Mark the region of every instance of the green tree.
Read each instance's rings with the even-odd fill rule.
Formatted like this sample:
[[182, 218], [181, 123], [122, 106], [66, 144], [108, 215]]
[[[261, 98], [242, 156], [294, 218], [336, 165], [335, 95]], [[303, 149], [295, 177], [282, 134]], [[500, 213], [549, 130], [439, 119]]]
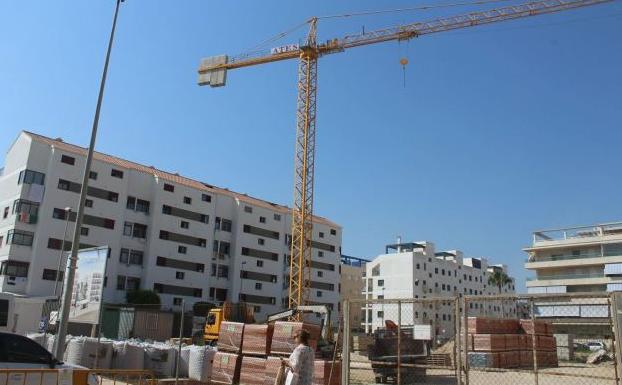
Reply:
[[[500, 270], [496, 270], [488, 276], [488, 284], [491, 286], [496, 286], [500, 295], [501, 295], [503, 286], [510, 284], [512, 281], [510, 277], [504, 272]], [[505, 300], [501, 300], [501, 312], [502, 316], [505, 316], [504, 301]]]
[[159, 295], [155, 292], [151, 290], [147, 290], [137, 289], [139, 290], [129, 291], [126, 294], [126, 301], [128, 304], [147, 305], [160, 305], [161, 301]]
[[501, 294], [503, 286], [504, 286], [511, 283], [512, 281], [510, 277], [504, 272], [500, 270], [495, 270], [492, 274], [488, 276], [488, 284], [492, 286], [496, 286], [498, 288], [499, 294]]

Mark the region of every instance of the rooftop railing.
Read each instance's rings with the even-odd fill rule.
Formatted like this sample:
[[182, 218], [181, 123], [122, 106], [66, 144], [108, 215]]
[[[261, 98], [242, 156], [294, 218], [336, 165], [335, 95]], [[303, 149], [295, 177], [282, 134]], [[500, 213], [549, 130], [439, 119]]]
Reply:
[[575, 227], [556, 229], [536, 231], [533, 234], [533, 243], [536, 244], [542, 242], [577, 239], [581, 239], [614, 235], [618, 235], [622, 236], [622, 222], [616, 222], [614, 223], [602, 224], [590, 226]]

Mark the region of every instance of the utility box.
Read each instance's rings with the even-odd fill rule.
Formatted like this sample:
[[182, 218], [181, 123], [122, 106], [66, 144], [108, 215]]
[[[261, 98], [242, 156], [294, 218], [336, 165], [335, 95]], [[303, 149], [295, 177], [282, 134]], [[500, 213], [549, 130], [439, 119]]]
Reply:
[[417, 340], [432, 340], [432, 329], [431, 325], [414, 325], [414, 339]]

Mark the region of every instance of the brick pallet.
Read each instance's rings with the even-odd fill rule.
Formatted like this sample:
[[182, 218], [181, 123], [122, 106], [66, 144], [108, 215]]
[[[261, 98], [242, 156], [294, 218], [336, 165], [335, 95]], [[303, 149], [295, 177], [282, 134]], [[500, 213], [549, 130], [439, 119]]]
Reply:
[[240, 353], [242, 348], [242, 344], [245, 324], [243, 323], [223, 321], [221, 325], [218, 338], [218, 347], [219, 351], [223, 351], [235, 353]]
[[310, 339], [309, 344], [315, 351], [317, 346], [317, 341], [320, 337], [321, 333], [320, 327], [317, 325], [304, 322], [287, 322], [277, 321], [274, 325], [274, 329], [271, 347], [270, 354], [275, 355], [288, 355], [292, 353], [296, 346], [294, 339], [296, 333], [304, 329], [310, 333]]
[[538, 367], [554, 367], [558, 365], [557, 352], [555, 338], [551, 335], [552, 329], [548, 323], [538, 320], [534, 322], [530, 320], [510, 320], [481, 317], [470, 317], [467, 324], [468, 336], [467, 340], [468, 360], [470, 366], [476, 368], [524, 368], [533, 367], [533, 356], [534, 340], [536, 352]]
[[217, 352], [214, 358], [211, 376], [211, 383], [222, 385], [231, 385], [239, 383], [241, 363], [241, 356], [235, 353]]
[[247, 356], [243, 356], [241, 365], [240, 374], [239, 385], [264, 385], [264, 374], [266, 370], [267, 359], [265, 358]]
[[242, 353], [245, 355], [257, 355], [266, 356], [270, 353], [271, 347], [271, 343], [273, 336], [273, 325], [263, 325], [247, 324], [244, 328], [244, 334], [242, 344]]

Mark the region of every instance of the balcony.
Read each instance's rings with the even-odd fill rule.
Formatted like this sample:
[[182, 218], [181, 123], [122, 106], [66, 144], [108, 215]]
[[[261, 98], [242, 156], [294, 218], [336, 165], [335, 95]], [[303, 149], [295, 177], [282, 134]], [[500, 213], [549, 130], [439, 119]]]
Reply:
[[526, 281], [531, 281], [556, 280], [575, 279], [598, 278], [605, 278], [604, 273], [590, 273], [588, 274], [560, 274], [544, 275], [540, 275], [536, 277], [528, 277]]
[[582, 242], [589, 242], [592, 238], [613, 237], [611, 236], [622, 238], [622, 222], [617, 222], [613, 223], [603, 224], [589, 226], [575, 227], [556, 229], [537, 231], [533, 233], [533, 245], [536, 246], [542, 244], [567, 241]]

